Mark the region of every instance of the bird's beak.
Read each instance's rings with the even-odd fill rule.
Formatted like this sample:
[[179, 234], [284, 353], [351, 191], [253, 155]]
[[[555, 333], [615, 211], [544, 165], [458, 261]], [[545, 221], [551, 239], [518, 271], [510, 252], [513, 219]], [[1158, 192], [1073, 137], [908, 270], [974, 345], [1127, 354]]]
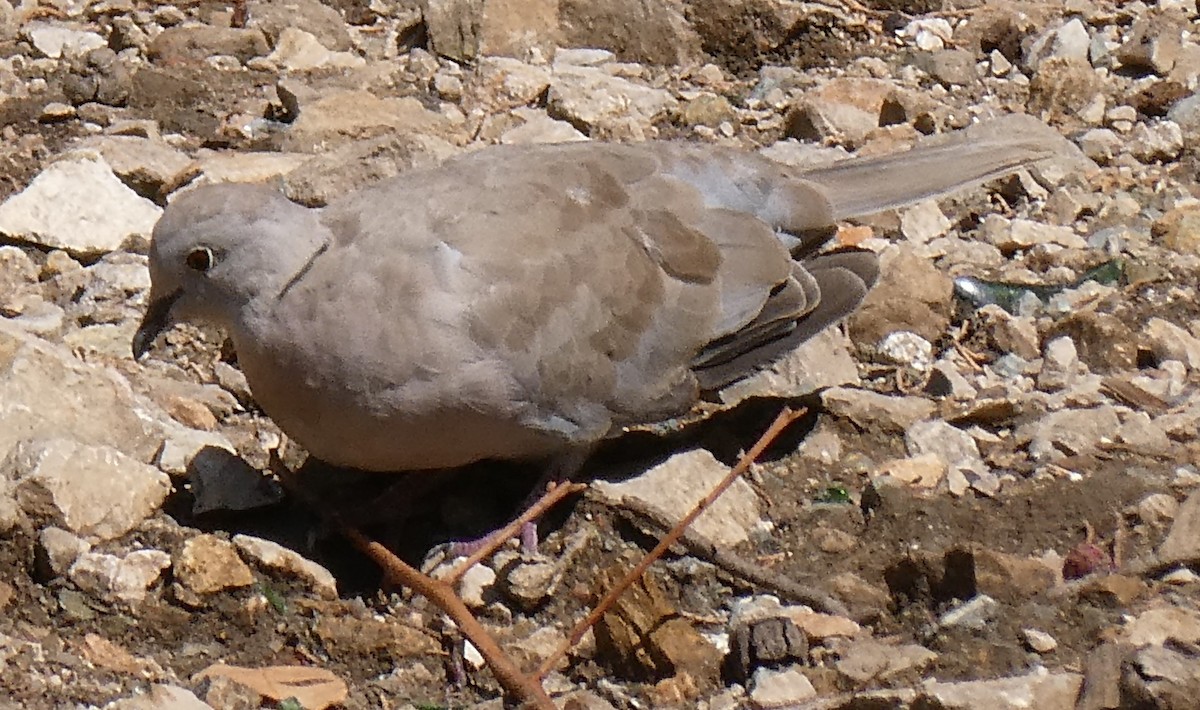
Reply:
[[152, 300], [132, 340], [132, 352], [135, 360], [140, 359], [150, 348], [157, 337], [171, 325], [171, 310], [174, 304], [182, 294], [182, 290], [177, 290], [164, 297]]

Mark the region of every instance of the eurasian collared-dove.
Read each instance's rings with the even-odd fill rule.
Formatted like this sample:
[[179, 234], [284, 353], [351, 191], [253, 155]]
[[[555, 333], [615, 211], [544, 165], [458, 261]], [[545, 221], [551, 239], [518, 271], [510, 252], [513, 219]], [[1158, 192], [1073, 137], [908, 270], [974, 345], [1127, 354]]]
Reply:
[[149, 309], [132, 345], [137, 358], [174, 319], [205, 320], [227, 328], [254, 397], [281, 429], [318, 458], [332, 464], [381, 472], [455, 467], [484, 459], [549, 459], [576, 456], [624, 425], [656, 421], [686, 412], [701, 395], [755, 371], [854, 310], [877, 277], [875, 254], [854, 250], [817, 254], [836, 221], [920, 201], [1000, 176], [1059, 152], [1063, 140], [1042, 125], [1014, 117], [899, 154], [851, 160], [812, 170], [790, 168], [749, 152], [689, 143], [608, 144], [589, 143], [487, 148], [356, 191], [318, 210], [296, 205], [266, 186], [230, 184], [201, 187], [176, 198], [154, 229], [149, 261], [152, 280]]

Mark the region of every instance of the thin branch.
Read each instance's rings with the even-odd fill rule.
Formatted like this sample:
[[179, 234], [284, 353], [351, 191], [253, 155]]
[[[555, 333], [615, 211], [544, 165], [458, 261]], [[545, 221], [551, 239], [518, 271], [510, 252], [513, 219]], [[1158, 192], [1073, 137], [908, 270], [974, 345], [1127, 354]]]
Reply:
[[653, 562], [658, 559], [673, 545], [678, 542], [692, 522], [702, 513], [733, 484], [783, 431], [786, 427], [805, 413], [805, 409], [795, 411], [785, 407], [751, 449], [741, 457], [736, 466], [648, 553], [641, 560], [623, 579], [614, 586], [585, 618], [577, 624], [570, 635], [551, 656], [544, 661], [537, 674], [538, 679], [545, 677], [566, 654], [609, 609], [616, 600], [633, 584], [639, 579]]
[[453, 620], [459, 629], [475, 646], [508, 696], [520, 700], [523, 706], [547, 710], [553, 710], [555, 706], [542, 687], [539, 678], [525, 674], [482, 626], [458, 596], [451, 584], [431, 578], [405, 563], [384, 546], [370, 539], [314, 500], [293, 479], [291, 473], [278, 457], [278, 450], [271, 450], [270, 467], [287, 490], [320, 516], [358, 549], [378, 564], [390, 581], [410, 588], [428, 599]]
[[[789, 601], [802, 603], [822, 612], [850, 617], [849, 610], [841, 603], [823, 591], [800, 583], [774, 572], [760, 564], [756, 564], [720, 547], [692, 529], [687, 529], [678, 542], [694, 557], [710, 562], [720, 569], [729, 574], [770, 591]], [[634, 523], [664, 531], [670, 530], [673, 524], [666, 514], [640, 501], [627, 501], [612, 509], [618, 514]], [[613, 503], [596, 498], [596, 502], [612, 507]]]

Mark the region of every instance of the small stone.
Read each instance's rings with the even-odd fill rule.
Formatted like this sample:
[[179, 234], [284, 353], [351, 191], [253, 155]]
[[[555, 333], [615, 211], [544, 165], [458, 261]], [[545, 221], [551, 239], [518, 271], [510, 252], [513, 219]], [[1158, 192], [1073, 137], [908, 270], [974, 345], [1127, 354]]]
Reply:
[[1200, 370], [1200, 339], [1190, 334], [1187, 330], [1162, 318], [1153, 317], [1146, 324], [1143, 334], [1157, 361], [1176, 360], [1182, 362], [1192, 371]]
[[39, 122], [44, 123], [57, 123], [69, 120], [76, 116], [76, 110], [73, 106], [59, 102], [51, 102], [44, 106], [39, 117]]
[[459, 580], [459, 596], [468, 607], [475, 609], [483, 608], [489, 602], [485, 596], [497, 580], [496, 572], [485, 564], [476, 564], [466, 571]]
[[1169, 162], [1178, 159], [1182, 153], [1185, 145], [1182, 131], [1179, 125], [1172, 121], [1164, 119], [1148, 123], [1136, 123], [1126, 145], [1128, 151], [1142, 163]]
[[1027, 647], [1037, 653], [1042, 654], [1050, 653], [1057, 649], [1058, 643], [1054, 637], [1043, 631], [1031, 628], [1022, 629], [1022, 636]]
[[1193, 644], [1200, 643], [1200, 612], [1180, 607], [1162, 607], [1145, 611], [1125, 624], [1125, 633], [1130, 643], [1138, 647], [1162, 645], [1170, 640], [1183, 644]]
[[211, 706], [201, 700], [189, 690], [173, 685], [157, 684], [151, 686], [146, 692], [117, 700], [104, 706], [106, 710], [212, 710]]
[[689, 126], [701, 126], [717, 127], [725, 122], [736, 120], [736, 113], [733, 107], [724, 96], [708, 93], [704, 93], [686, 102], [680, 110], [679, 120], [682, 125]]
[[933, 454], [945, 461], [950, 470], [986, 472], [987, 468], [980, 455], [978, 447], [973, 437], [965, 431], [940, 420], [925, 420], [914, 424], [905, 431], [906, 447], [910, 456], [919, 456], [925, 454]]
[[124, 557], [92, 552], [82, 553], [68, 571], [68, 578], [82, 590], [105, 600], [134, 604], [143, 600], [148, 590], [171, 564], [170, 555], [158, 550], [147, 549], [131, 552]]
[[944, 628], [953, 628], [958, 627], [982, 631], [998, 612], [1000, 604], [995, 599], [985, 594], [979, 594], [967, 602], [943, 614], [939, 620], [939, 625]]
[[906, 331], [894, 331], [886, 336], [877, 346], [878, 353], [888, 362], [895, 364], [909, 367], [921, 373], [928, 372], [932, 366], [933, 346], [929, 341], [914, 333]]
[[872, 638], [867, 638], [852, 642], [841, 651], [841, 658], [835, 664], [837, 671], [851, 681], [856, 683], [883, 682], [891, 678], [910, 672], [918, 672], [937, 658], [937, 654], [921, 646], [912, 644], [900, 645], [887, 644]]
[[914, 242], [922, 244], [948, 233], [953, 225], [941, 210], [936, 200], [927, 200], [901, 212], [900, 223], [900, 228], [905, 237]]
[[1174, 515], [1175, 520], [1166, 538], [1159, 548], [1157, 554], [1161, 563], [1166, 564], [1181, 563], [1191, 565], [1200, 561], [1200, 490], [1194, 492], [1180, 505]]
[[1139, 520], [1150, 525], [1158, 525], [1172, 520], [1176, 518], [1180, 505], [1174, 496], [1163, 493], [1155, 493], [1147, 496], [1137, 503], [1134, 509]]
[[1186, 22], [1181, 14], [1168, 11], [1149, 10], [1143, 13], [1135, 22], [1125, 42], [1115, 54], [1124, 67], [1165, 75], [1173, 68], [1181, 53]]
[[243, 562], [232, 544], [213, 535], [203, 534], [187, 540], [175, 561], [172, 570], [178, 590], [185, 593], [190, 599], [198, 601], [204, 596], [229, 589], [245, 587], [253, 584], [254, 578], [250, 568]]
[[90, 551], [91, 547], [89, 543], [73, 533], [54, 526], [48, 526], [39, 533], [39, 543], [45, 554], [51, 570], [54, 574], [60, 576], [64, 575], [79, 557], [84, 553]]
[[236, 535], [232, 541], [242, 555], [270, 570], [283, 573], [297, 578], [307, 583], [320, 596], [327, 599], [337, 598], [336, 582], [331, 573], [323, 567], [305, 558], [296, 552], [270, 541], [246, 535]]
[[902, 432], [918, 422], [932, 416], [936, 409], [935, 403], [920, 397], [895, 397], [858, 389], [834, 387], [821, 392], [822, 406], [835, 416], [849, 420], [864, 428], [878, 427], [885, 431]]
[[781, 708], [792, 707], [816, 696], [817, 692], [809, 679], [798, 670], [793, 668], [776, 671], [768, 668], [759, 668], [751, 679], [749, 696], [754, 708]]

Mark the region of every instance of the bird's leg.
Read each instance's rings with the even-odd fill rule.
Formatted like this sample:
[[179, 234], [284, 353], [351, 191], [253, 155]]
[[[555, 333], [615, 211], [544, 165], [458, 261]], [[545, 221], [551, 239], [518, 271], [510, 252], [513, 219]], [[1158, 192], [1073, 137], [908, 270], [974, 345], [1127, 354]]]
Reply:
[[[523, 513], [545, 498], [555, 485], [568, 482], [580, 469], [591, 453], [594, 447], [579, 447], [552, 459], [546, 466], [530, 494], [519, 505], [519, 512]], [[450, 544], [448, 552], [451, 557], [477, 556], [480, 550], [487, 548], [493, 550], [504, 544], [508, 539], [504, 526], [474, 540], [454, 542]], [[536, 519], [525, 521], [521, 526], [519, 533], [522, 551], [535, 553], [539, 544]]]

